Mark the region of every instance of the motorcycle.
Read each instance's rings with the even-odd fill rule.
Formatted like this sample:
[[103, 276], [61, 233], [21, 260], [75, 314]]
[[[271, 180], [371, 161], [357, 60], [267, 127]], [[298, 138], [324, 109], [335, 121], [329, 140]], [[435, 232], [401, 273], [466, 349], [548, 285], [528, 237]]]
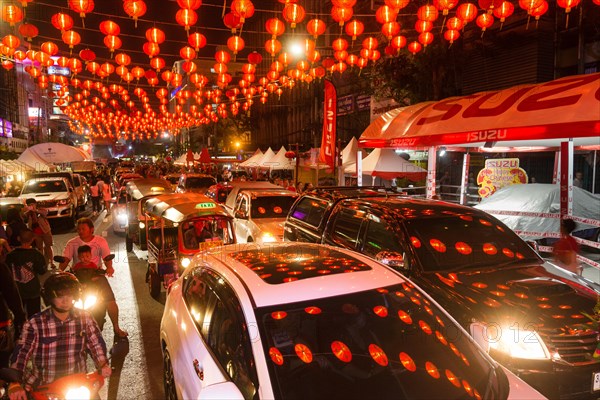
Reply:
[[[104, 378], [98, 370], [90, 373], [81, 373], [69, 375], [58, 379], [48, 384], [39, 386], [28, 393], [31, 399], [36, 400], [49, 400], [53, 399], [78, 400], [86, 400], [98, 398], [98, 393], [104, 384]], [[19, 373], [16, 370], [8, 368], [2, 368], [0, 371], [0, 399], [8, 399], [8, 386], [9, 382], [16, 382], [20, 381]]]
[[[105, 318], [107, 310], [106, 304], [102, 296], [101, 291], [96, 287], [96, 282], [101, 276], [106, 274], [106, 270], [102, 268], [96, 269], [81, 269], [77, 271], [70, 271], [76, 276], [82, 287], [81, 298], [76, 300], [74, 304], [75, 307], [90, 312], [96, 321], [101, 331], [102, 330], [105, 322]], [[61, 256], [54, 256], [54, 261], [60, 263], [66, 262], [66, 258]], [[111, 254], [102, 259], [106, 262], [112, 260], [116, 255]]]

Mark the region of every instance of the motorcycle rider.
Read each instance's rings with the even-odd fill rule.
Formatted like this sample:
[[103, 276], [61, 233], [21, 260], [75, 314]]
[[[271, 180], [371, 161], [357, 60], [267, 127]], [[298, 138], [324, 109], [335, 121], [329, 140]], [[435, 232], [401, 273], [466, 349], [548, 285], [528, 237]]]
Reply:
[[[100, 269], [104, 258], [110, 254], [110, 250], [106, 239], [100, 236], [94, 235], [94, 222], [89, 218], [80, 218], [77, 222], [77, 226], [78, 236], [68, 241], [63, 252], [64, 261], [59, 266], [61, 270], [65, 269], [71, 261], [77, 262], [81, 261], [78, 254], [78, 250], [80, 246], [87, 245], [91, 248], [92, 254], [92, 262]], [[106, 303], [107, 311], [113, 325], [115, 335], [119, 337], [125, 337], [129, 334], [120, 328], [118, 319], [119, 311], [113, 291], [104, 275], [99, 275], [95, 283], [102, 294], [102, 297]], [[114, 269], [112, 266], [112, 260], [104, 261], [106, 268], [106, 275], [112, 277], [114, 273]]]
[[10, 400], [27, 400], [27, 393], [37, 386], [50, 383], [62, 377], [86, 371], [86, 358], [88, 352], [105, 378], [111, 376], [111, 369], [108, 363], [106, 345], [96, 322], [88, 312], [75, 308], [73, 304], [80, 293], [80, 284], [73, 274], [65, 272], [56, 272], [45, 281], [42, 291], [44, 302], [51, 306], [35, 315], [24, 324], [21, 336], [11, 358], [11, 368], [15, 369], [21, 377], [20, 382], [10, 383], [8, 392]]

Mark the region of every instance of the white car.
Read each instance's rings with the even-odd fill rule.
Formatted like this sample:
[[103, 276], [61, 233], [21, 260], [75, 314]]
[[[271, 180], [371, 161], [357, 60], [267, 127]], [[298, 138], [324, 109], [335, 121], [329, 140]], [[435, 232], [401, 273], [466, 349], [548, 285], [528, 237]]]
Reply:
[[59, 177], [44, 177], [30, 179], [25, 183], [19, 197], [25, 201], [30, 198], [35, 199], [38, 207], [48, 210], [46, 217], [50, 220], [57, 219], [64, 219], [72, 226], [77, 219], [77, 196], [73, 187], [67, 178]]
[[126, 188], [122, 187], [118, 192], [116, 196], [116, 204], [113, 205], [111, 209], [111, 213], [113, 225], [113, 233], [125, 233], [127, 229], [128, 224], [127, 203]]
[[455, 399], [530, 399], [543, 398], [539, 393], [491, 359], [461, 327], [425, 293], [398, 273], [357, 253], [321, 245], [301, 243], [274, 243], [267, 245], [232, 245], [197, 254], [183, 275], [171, 285], [162, 318], [160, 334], [164, 365], [165, 397], [187, 399], [327, 399], [432, 398]]

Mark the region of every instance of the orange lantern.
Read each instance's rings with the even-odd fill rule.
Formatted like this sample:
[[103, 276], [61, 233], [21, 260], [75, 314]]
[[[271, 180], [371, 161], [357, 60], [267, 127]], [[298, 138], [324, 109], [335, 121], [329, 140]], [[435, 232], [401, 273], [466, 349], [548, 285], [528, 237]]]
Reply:
[[166, 63], [164, 59], [160, 57], [155, 57], [151, 59], [150, 62], [151, 67], [159, 71], [165, 67]]
[[432, 22], [433, 22], [438, 19], [439, 14], [438, 10], [435, 6], [431, 5], [425, 5], [418, 8], [417, 13], [417, 18], [421, 20]]
[[50, 42], [45, 42], [41, 44], [40, 49], [44, 52], [51, 56], [53, 56], [58, 53], [59, 49], [57, 45], [53, 42], [49, 41]]
[[246, 18], [252, 17], [255, 11], [253, 3], [249, 0], [233, 0], [231, 7], [232, 12], [240, 18], [240, 23], [243, 24]]
[[135, 23], [135, 27], [137, 28], [137, 22], [138, 18], [144, 16], [147, 10], [147, 6], [143, 0], [125, 0], [123, 3], [123, 8], [126, 13], [132, 18], [133, 18]]
[[281, 51], [282, 46], [280, 42], [276, 39], [270, 39], [265, 42], [265, 49], [272, 57], [276, 57], [274, 56]]
[[196, 58], [196, 53], [194, 49], [188, 46], [183, 46], [185, 47], [181, 48], [179, 53], [181, 58], [187, 61], [191, 60], [195, 58]]
[[449, 41], [451, 45], [455, 41], [460, 37], [460, 33], [458, 30], [450, 29], [449, 29], [444, 32], [444, 36], [445, 40]]
[[365, 49], [373, 50], [377, 48], [379, 44], [377, 39], [373, 37], [367, 37], [367, 38], [363, 40], [362, 44]]
[[493, 15], [486, 13], [482, 13], [484, 14], [479, 15], [476, 20], [476, 24], [481, 28], [482, 32], [482, 33], [486, 31], [486, 29], [492, 26], [494, 22], [494, 18]]
[[[13, 54], [13, 57], [15, 60], [22, 61], [26, 58], [26, 54], [24, 51], [20, 50], [16, 50]], [[57, 60], [57, 64], [60, 66], [66, 66], [66, 63], [65, 65], [61, 65], [60, 62], [62, 61], [69, 60], [65, 57], [59, 57]]]
[[285, 31], [285, 25], [282, 21], [277, 18], [272, 18], [268, 20], [267, 20], [265, 26], [266, 24], [266, 31], [272, 35], [272, 39], [276, 39], [276, 37], [282, 35]]
[[356, 0], [333, 0], [331, 1], [333, 6], [342, 7], [352, 7], [356, 4]]
[[179, 25], [183, 26], [186, 31], [189, 35], [189, 27], [197, 23], [198, 17], [197, 13], [193, 10], [189, 9], [180, 9], [176, 14], [176, 20]]
[[396, 36], [390, 41], [390, 45], [397, 50], [399, 50], [404, 47], [406, 46], [407, 42], [406, 37], [399, 35], [400, 36]]
[[100, 68], [102, 72], [108, 76], [114, 73], [115, 69], [113, 65], [107, 62], [106, 62], [102, 64]]
[[223, 21], [224, 23], [231, 31], [234, 35], [237, 31], [237, 29], [241, 28], [243, 24], [242, 23], [240, 17], [232, 12], [228, 13], [223, 16]]
[[373, 50], [371, 56], [368, 58], [372, 61], [375, 62], [380, 59], [381, 55], [382, 54], [378, 51], [380, 50]]
[[477, 7], [472, 3], [464, 3], [459, 5], [456, 12], [456, 17], [462, 20], [464, 24], [472, 21], [476, 18], [477, 14]]
[[103, 41], [105, 45], [109, 50], [111, 54], [115, 52], [114, 51], [119, 49], [122, 45], [122, 43], [121, 39], [117, 36], [112, 35], [108, 35], [107, 37], [106, 35]]
[[126, 74], [129, 73], [129, 69], [125, 66], [121, 65], [115, 69], [116, 74], [121, 77]]
[[94, 0], [68, 0], [68, 4], [71, 9], [78, 13], [82, 19], [82, 24], [86, 14], [93, 12], [94, 7]]
[[296, 25], [301, 22], [305, 16], [305, 12], [304, 8], [300, 5], [295, 3], [288, 3], [283, 10], [283, 16], [285, 20], [289, 23], [292, 29], [295, 29]]
[[215, 53], [215, 57], [216, 61], [221, 63], [225, 63], [225, 64], [229, 62], [231, 58], [230, 54], [226, 51], [222, 50], [220, 50]]
[[96, 57], [96, 55], [93, 51], [88, 48], [84, 49], [79, 52], [79, 58], [86, 62], [86, 63], [89, 62], [94, 61]]
[[384, 0], [385, 4], [390, 7], [398, 11], [399, 10], [405, 7], [409, 4], [410, 0]]
[[519, 5], [522, 9], [526, 10], [528, 14], [530, 14], [532, 10], [540, 6], [541, 4], [544, 0], [519, 0]]
[[62, 32], [69, 30], [73, 27], [74, 24], [71, 16], [67, 14], [61, 13], [57, 13], [52, 16], [51, 21], [52, 25], [57, 29], [58, 29]]
[[70, 68], [73, 73], [78, 73], [82, 71], [83, 67], [83, 65], [79, 59], [75, 58], [70, 58], [67, 66]]
[[234, 60], [238, 52], [243, 50], [245, 46], [245, 43], [243, 39], [239, 36], [232, 36], [228, 39], [227, 44], [227, 46], [232, 52], [234, 56]]
[[427, 47], [433, 41], [434, 37], [432, 33], [430, 32], [424, 32], [420, 34], [419, 33], [418, 40], [424, 47]]
[[70, 30], [68, 31], [67, 31], [62, 34], [62, 38], [63, 42], [70, 46], [68, 47], [71, 49], [75, 46], [80, 43], [81, 39], [80, 35], [77, 32]]
[[87, 64], [86, 69], [88, 71], [94, 75], [100, 70], [100, 64], [96, 62], [91, 62]]
[[354, 20], [345, 25], [345, 31], [348, 36], [351, 36], [353, 41], [356, 40], [357, 37], [363, 33], [364, 29], [364, 24], [358, 20]]
[[458, 0], [433, 0], [433, 5], [440, 11], [441, 11], [444, 16], [448, 15], [449, 10], [454, 8], [458, 4]]
[[145, 42], [143, 46], [143, 51], [150, 57], [148, 58], [152, 58], [154, 57], [160, 53], [160, 48], [158, 44], [153, 42]]
[[187, 9], [195, 10], [199, 8], [202, 4], [202, 0], [177, 0], [177, 2], [180, 8]]
[[9, 4], [2, 7], [2, 19], [10, 24], [10, 26], [14, 26], [17, 23], [23, 20], [23, 12], [19, 6]]
[[2, 60], [1, 65], [2, 63], [2, 67], [6, 70], [10, 70], [14, 67], [14, 63], [8, 60]]
[[312, 19], [307, 22], [306, 27], [307, 32], [312, 35], [315, 39], [320, 35], [321, 35], [325, 32], [326, 28], [325, 24], [322, 20], [318, 19]]
[[456, 31], [463, 29], [464, 23], [462, 20], [456, 17], [452, 17], [447, 20], [446, 24], [446, 28], [449, 30], [458, 30]]
[[[548, 11], [548, 3], [544, 0], [541, 4], [530, 12], [529, 15], [535, 17], [536, 21], [536, 28], [540, 17]], [[566, 24], [566, 28], [568, 28], [568, 13], [567, 15]]]
[[162, 44], [165, 40], [165, 34], [161, 29], [154, 27], [152, 28], [147, 29], [145, 34], [146, 38], [149, 42], [154, 42], [158, 44]]
[[140, 78], [144, 77], [145, 73], [145, 70], [142, 68], [138, 66], [135, 66], [131, 71], [132, 75], [139, 81]]
[[408, 46], [408, 51], [414, 55], [420, 51], [421, 51], [422, 47], [422, 46], [419, 42], [415, 41], [412, 41]]
[[397, 18], [397, 11], [394, 9], [386, 5], [379, 7], [376, 12], [376, 19], [378, 23], [382, 24], [393, 21]]
[[348, 43], [345, 39], [341, 38], [338, 38], [334, 40], [332, 44], [332, 48], [336, 51], [343, 51], [347, 49], [348, 47]]
[[321, 58], [320, 52], [316, 50], [306, 53], [306, 60], [314, 64], [315, 63], [317, 63]]
[[16, 49], [20, 44], [20, 40], [14, 35], [9, 34], [9, 35], [4, 36], [2, 40], [3, 45], [4, 45], [11, 49]]
[[348, 52], [344, 50], [340, 51], [335, 51], [334, 54], [334, 58], [338, 61], [345, 61], [348, 56]]
[[110, 35], [116, 36], [120, 34], [120, 26], [116, 23], [110, 20], [104, 20], [106, 21], [102, 21], [99, 25], [100, 30], [105, 36]]
[[340, 27], [343, 27], [344, 24], [352, 18], [353, 14], [353, 9], [351, 8], [341, 7], [337, 7], [333, 6], [332, 9], [331, 13], [332, 17], [335, 21], [339, 23]]
[[19, 26], [18, 32], [28, 41], [31, 42], [34, 37], [38, 36], [39, 32], [38, 28], [34, 25], [29, 23], [24, 23]]
[[270, 69], [270, 70], [275, 71], [281, 73], [285, 68], [283, 64], [279, 61], [275, 61], [271, 64]]
[[[581, 0], [557, 0], [557, 5], [565, 9], [565, 13], [567, 14], [566, 24], [567, 29], [568, 27], [568, 15], [571, 11], [571, 9], [578, 6]], [[545, 6], [541, 5], [535, 8], [537, 9], [541, 9], [546, 8], [542, 13], [541, 10], [536, 11], [539, 13], [541, 12], [540, 16], [544, 14], [546, 11], [548, 6], [546, 1], [542, 2], [547, 4]], [[536, 16], [536, 19], [539, 19], [539, 16]]]
[[360, 50], [360, 57], [369, 60], [373, 53], [373, 50], [364, 48]]
[[395, 21], [391, 21], [393, 22], [388, 22], [382, 25], [381, 31], [388, 39], [389, 40], [400, 32], [400, 24]]
[[493, 12], [494, 16], [500, 20], [501, 24], [503, 24], [506, 18], [510, 16], [514, 13], [514, 5], [509, 1], [503, 1], [500, 5], [500, 6], [495, 8]]
[[131, 57], [128, 55], [124, 53], [120, 53], [115, 56], [115, 60], [118, 65], [126, 66], [130, 64], [131, 62]]
[[188, 42], [194, 49], [198, 53], [199, 49], [205, 47], [206, 43], [207, 43], [206, 38], [205, 36], [197, 32], [193, 33], [188, 36]]
[[213, 68], [217, 74], [223, 74], [227, 72], [228, 70], [227, 64], [221, 63], [217, 63], [215, 64], [214, 64]]
[[418, 33], [429, 32], [433, 27], [433, 23], [429, 21], [417, 20], [415, 24], [415, 29]]

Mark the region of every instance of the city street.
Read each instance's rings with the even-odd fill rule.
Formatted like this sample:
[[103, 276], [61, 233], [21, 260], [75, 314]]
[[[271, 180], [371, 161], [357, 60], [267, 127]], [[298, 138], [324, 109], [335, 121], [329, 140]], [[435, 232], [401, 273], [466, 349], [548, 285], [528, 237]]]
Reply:
[[[163, 310], [164, 292], [158, 301], [150, 297], [145, 281], [146, 265], [145, 259], [140, 259], [133, 253], [126, 253], [124, 237], [112, 233], [112, 221], [110, 217], [106, 221], [104, 211], [95, 220], [95, 233], [105, 237], [116, 256], [114, 261], [115, 275], [109, 281], [115, 293], [120, 309], [120, 326], [129, 333], [129, 344], [127, 352], [127, 342], [119, 343], [119, 353], [126, 353], [121, 357], [113, 357], [113, 375], [100, 393], [102, 398], [141, 399], [155, 399], [164, 398], [162, 375], [162, 358], [159, 341], [159, 328]], [[63, 229], [59, 226], [54, 226], [54, 250], [56, 255], [61, 254], [66, 242], [77, 234], [75, 229]], [[112, 325], [108, 317], [103, 332], [109, 349], [113, 344]], [[138, 252], [139, 257], [144, 257], [146, 252]], [[89, 212], [85, 212], [82, 216], [88, 216]]]

